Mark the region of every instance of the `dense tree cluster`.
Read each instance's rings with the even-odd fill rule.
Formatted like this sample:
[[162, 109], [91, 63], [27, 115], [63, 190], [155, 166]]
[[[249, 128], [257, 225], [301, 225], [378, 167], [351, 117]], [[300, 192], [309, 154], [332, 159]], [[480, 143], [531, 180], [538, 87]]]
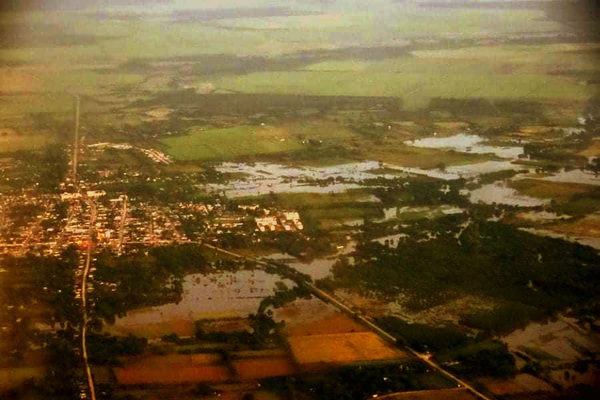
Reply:
[[416, 323], [410, 324], [396, 317], [383, 317], [376, 319], [378, 323], [387, 331], [397, 336], [399, 341], [420, 352], [433, 351], [437, 359], [450, 365], [458, 372], [473, 377], [484, 375], [504, 377], [511, 376], [516, 373], [515, 360], [504, 343], [497, 341], [470, 336], [455, 327], [437, 327]]
[[[511, 321], [519, 317], [526, 318], [550, 314], [568, 307], [575, 307], [597, 297], [597, 287], [600, 282], [600, 272], [596, 267], [600, 262], [600, 256], [591, 248], [557, 239], [536, 236], [522, 231], [515, 227], [496, 222], [482, 221], [471, 221], [453, 226], [447, 221], [464, 217], [452, 216], [429, 222], [429, 228], [420, 234], [410, 235], [395, 248], [387, 247], [368, 240], [357, 247], [354, 264], [334, 266], [335, 282], [339, 285], [394, 298], [401, 294], [407, 296], [409, 300], [406, 305], [421, 309], [445, 302], [454, 297], [468, 294], [492, 296], [522, 306]], [[500, 309], [495, 317], [481, 315], [471, 319], [471, 323], [487, 329], [503, 331], [509, 328], [505, 325], [491, 326], [491, 321], [499, 322], [507, 309]]]
[[204, 256], [199, 245], [191, 244], [185, 244], [152, 248], [144, 253], [133, 253], [119, 256], [107, 250], [97, 255], [95, 279], [98, 283], [95, 293], [96, 302], [94, 310], [96, 316], [112, 322], [115, 317], [124, 315], [127, 311], [137, 308], [156, 305], [181, 300], [184, 275], [191, 272], [208, 272], [212, 268]]

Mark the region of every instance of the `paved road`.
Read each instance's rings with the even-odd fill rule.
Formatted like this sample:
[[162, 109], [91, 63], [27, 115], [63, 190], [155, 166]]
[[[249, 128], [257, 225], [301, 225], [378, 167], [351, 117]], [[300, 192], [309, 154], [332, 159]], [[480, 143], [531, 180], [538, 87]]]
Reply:
[[[312, 283], [297, 276], [294, 280], [299, 284], [310, 290], [312, 294], [326, 302], [333, 305], [341, 311], [360, 321], [385, 340], [396, 343], [396, 338], [372, 322], [370, 318], [361, 314], [328, 293], [318, 288]], [[457, 385], [468, 389], [481, 399], [486, 400], [492, 400], [494, 399], [480, 392], [467, 382], [448, 371], [431, 359], [429, 354], [422, 354], [407, 346], [403, 346], [409, 353], [418, 358], [435, 370], [457, 383]], [[279, 265], [249, 257], [244, 256], [215, 246], [203, 243], [204, 246], [213, 250], [235, 257], [255, 262], [259, 265], [268, 266], [279, 266]]]
[[88, 358], [87, 344], [86, 341], [88, 320], [87, 283], [90, 270], [93, 247], [93, 238], [95, 233], [96, 207], [94, 202], [88, 198], [87, 203], [90, 208], [90, 217], [88, 237], [88, 243], [84, 268], [82, 276], [82, 310], [83, 316], [81, 338], [82, 353], [85, 366], [89, 391], [91, 400], [96, 400], [95, 389], [93, 378]]

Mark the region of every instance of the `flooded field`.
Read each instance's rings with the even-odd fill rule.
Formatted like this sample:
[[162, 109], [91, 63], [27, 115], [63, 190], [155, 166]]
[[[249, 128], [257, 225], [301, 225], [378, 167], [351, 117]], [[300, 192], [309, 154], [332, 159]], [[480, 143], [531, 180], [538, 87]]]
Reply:
[[594, 173], [593, 172], [579, 169], [570, 170], [568, 171], [564, 169], [556, 174], [543, 178], [545, 180], [555, 182], [577, 183], [582, 184], [594, 185], [599, 186], [600, 184], [600, 174]]
[[[186, 276], [183, 287], [183, 299], [179, 304], [174, 303], [133, 311], [126, 316], [116, 320], [115, 324], [106, 328], [110, 333], [125, 335], [132, 334], [150, 338], [158, 338], [166, 334], [175, 333], [185, 336], [193, 335], [193, 322], [200, 319], [232, 317], [245, 317], [250, 313], [256, 312], [261, 300], [273, 293], [276, 287], [276, 283], [283, 280], [277, 275], [272, 275], [260, 270], [241, 270], [241, 271], [210, 274], [194, 274]], [[290, 288], [294, 285], [291, 281], [283, 281]]]
[[524, 329], [518, 330], [502, 338], [508, 345], [511, 351], [521, 351], [533, 358], [544, 361], [565, 362], [574, 362], [583, 358], [588, 358], [590, 353], [600, 354], [600, 334], [589, 329], [584, 329], [578, 325], [576, 320], [561, 316], [558, 320], [545, 323], [532, 323]]
[[[226, 184], [209, 184], [202, 188], [212, 192], [221, 193], [229, 197], [261, 196], [271, 193], [340, 193], [366, 186], [364, 181], [379, 178], [390, 180], [396, 179], [402, 176], [421, 175], [443, 180], [453, 180], [463, 178], [472, 178], [482, 174], [506, 170], [523, 170], [524, 166], [508, 161], [488, 161], [470, 164], [446, 167], [442, 170], [438, 169], [427, 169], [407, 167], [370, 161], [358, 163], [343, 164], [329, 167], [292, 167], [279, 164], [261, 163], [248, 164], [244, 163], [224, 163], [216, 167], [220, 173], [231, 174], [236, 177]], [[387, 172], [382, 174], [377, 172], [383, 167]]]
[[500, 204], [523, 207], [533, 207], [542, 206], [550, 202], [547, 200], [535, 198], [521, 194], [516, 190], [510, 187], [504, 182], [496, 182], [494, 183], [485, 185], [475, 190], [471, 191], [469, 195], [471, 202], [475, 203], [496, 204]]
[[349, 241], [334, 254], [323, 258], [318, 258], [308, 262], [302, 261], [290, 255], [281, 253], [274, 253], [263, 258], [265, 259], [283, 262], [302, 273], [310, 275], [313, 280], [316, 280], [324, 278], [330, 275], [332, 271], [332, 267], [341, 255], [347, 255], [353, 252], [356, 246], [356, 242], [352, 241]]
[[486, 145], [485, 138], [480, 136], [461, 133], [453, 136], [445, 137], [431, 137], [404, 142], [409, 145], [416, 147], [442, 149], [454, 150], [459, 152], [481, 154], [493, 154], [501, 158], [514, 159], [523, 153], [523, 147], [505, 147]]
[[[221, 192], [230, 197], [256, 196], [271, 193], [338, 193], [362, 187], [358, 182], [367, 179], [371, 179], [376, 176], [368, 172], [379, 167], [379, 163], [372, 161], [359, 162], [326, 167], [294, 167], [277, 164], [263, 163], [248, 164], [244, 163], [224, 163], [217, 167], [218, 172], [240, 175], [241, 173], [244, 179], [237, 179], [227, 184], [208, 185], [209, 191]], [[393, 175], [384, 175], [384, 179], [393, 179]]]
[[275, 319], [285, 321], [284, 334], [289, 337], [294, 336], [299, 336], [329, 334], [360, 332], [366, 331], [367, 329], [335, 308], [334, 306], [327, 304], [316, 298], [309, 299], [299, 299], [275, 311]]

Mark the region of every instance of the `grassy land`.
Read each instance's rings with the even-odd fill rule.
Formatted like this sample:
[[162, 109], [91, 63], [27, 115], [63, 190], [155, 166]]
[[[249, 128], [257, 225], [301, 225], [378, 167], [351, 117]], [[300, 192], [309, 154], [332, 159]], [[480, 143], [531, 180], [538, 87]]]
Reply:
[[[4, 91], [59, 93], [74, 91], [94, 96], [111, 94], [116, 89], [124, 90], [123, 95], [131, 97], [134, 89], [164, 90], [172, 77], [183, 78], [194, 84], [213, 82], [218, 89], [255, 93], [281, 93], [292, 94], [392, 96], [402, 97], [407, 108], [425, 106], [432, 97], [477, 97], [572, 101], [585, 99], [591, 92], [591, 87], [579, 84], [582, 79], [598, 71], [593, 55], [594, 44], [522, 45], [487, 46], [456, 49], [418, 51], [409, 56], [383, 59], [368, 52], [345, 52], [311, 60], [312, 65], [286, 63], [285, 55], [300, 51], [323, 51], [333, 45], [338, 48], [383, 45], [398, 46], [399, 39], [426, 34], [433, 38], [448, 37], [460, 34], [462, 38], [517, 32], [561, 32], [561, 27], [545, 19], [541, 10], [438, 10], [434, 13], [425, 8], [406, 6], [394, 8], [375, 6], [368, 11], [358, 9], [297, 16], [276, 16], [261, 18], [234, 18], [213, 23], [174, 23], [158, 19], [106, 20], [99, 23], [94, 16], [80, 13], [34, 13], [1, 17], [15, 33], [28, 24], [36, 28], [31, 37], [25, 35], [22, 45], [0, 48], [0, 61], [8, 66], [0, 69], [0, 84]], [[130, 72], [123, 71], [120, 66], [131, 60], [174, 60], [178, 57], [194, 57], [211, 54], [269, 57], [262, 72], [223, 74], [217, 69], [210, 75], [182, 73], [178, 68]], [[26, 114], [30, 110], [63, 110], [64, 100], [55, 101], [52, 96], [35, 99], [22, 99], [1, 108], [0, 117]]]
[[37, 150], [41, 149], [47, 145], [55, 142], [55, 136], [50, 134], [46, 135], [38, 134], [40, 135], [11, 135], [3, 137], [0, 136], [0, 153], [12, 152], [22, 150]]
[[369, 192], [362, 189], [339, 193], [278, 193], [273, 197], [269, 196], [277, 205], [295, 208], [300, 208], [304, 207], [309, 208], [325, 208], [329, 207], [333, 208], [340, 205], [353, 203], [370, 198]]
[[259, 127], [243, 126], [233, 128], [215, 129], [194, 128], [184, 136], [163, 139], [162, 143], [167, 146], [169, 154], [178, 160], [229, 160], [241, 157], [282, 152], [301, 148], [301, 143], [289, 137], [286, 131], [271, 127]]
[[274, 205], [299, 210], [302, 218], [306, 222], [312, 222], [317, 223], [322, 228], [335, 227], [339, 226], [339, 222], [344, 221], [368, 218], [379, 218], [383, 216], [380, 203], [376, 201], [372, 201], [372, 196], [368, 190], [359, 189], [341, 193], [278, 193], [273, 196], [264, 196], [258, 199], [254, 198], [247, 198], [244, 202], [253, 202], [262, 199], [266, 201], [272, 201]]
[[558, 200], [566, 200], [576, 194], [585, 193], [591, 191], [594, 187], [589, 185], [573, 183], [566, 183], [545, 181], [536, 179], [523, 179], [511, 181], [510, 186], [516, 189], [520, 192], [526, 195], [539, 198], [548, 198]]
[[[249, 93], [260, 93], [332, 95], [380, 96], [403, 97], [405, 107], [412, 109], [426, 106], [432, 97], [451, 97], [518, 98], [539, 100], [552, 99], [571, 99], [575, 100], [585, 98], [590, 94], [589, 89], [574, 82], [541, 74], [511, 74], [498, 75], [480, 74], [474, 76], [465, 71], [453, 74], [439, 75], [429, 72], [393, 72], [319, 71], [274, 71], [235, 76], [220, 77], [213, 80], [217, 87]], [[427, 69], [425, 65], [428, 61], [423, 61], [422, 68]]]

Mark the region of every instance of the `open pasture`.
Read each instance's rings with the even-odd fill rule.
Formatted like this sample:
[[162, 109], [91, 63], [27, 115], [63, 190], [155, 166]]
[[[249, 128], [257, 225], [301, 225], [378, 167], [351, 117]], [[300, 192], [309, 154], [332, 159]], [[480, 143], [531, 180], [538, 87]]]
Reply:
[[0, 134], [0, 153], [4, 153], [25, 150], [37, 150], [41, 149], [47, 145], [55, 142], [56, 140], [55, 136], [51, 134], [18, 135], [13, 132], [10, 132], [5, 135]]
[[167, 152], [176, 159], [186, 161], [192, 160], [219, 161], [251, 156], [282, 152], [298, 149], [302, 146], [298, 141], [290, 138], [287, 131], [268, 126], [244, 126], [235, 128], [215, 129], [194, 128], [187, 135], [163, 139], [162, 143], [167, 147]]
[[545, 181], [537, 179], [519, 179], [510, 182], [510, 186], [525, 195], [540, 198], [554, 199], [559, 201], [562, 200], [566, 200], [574, 195], [588, 192], [594, 189], [594, 186], [583, 184]]

